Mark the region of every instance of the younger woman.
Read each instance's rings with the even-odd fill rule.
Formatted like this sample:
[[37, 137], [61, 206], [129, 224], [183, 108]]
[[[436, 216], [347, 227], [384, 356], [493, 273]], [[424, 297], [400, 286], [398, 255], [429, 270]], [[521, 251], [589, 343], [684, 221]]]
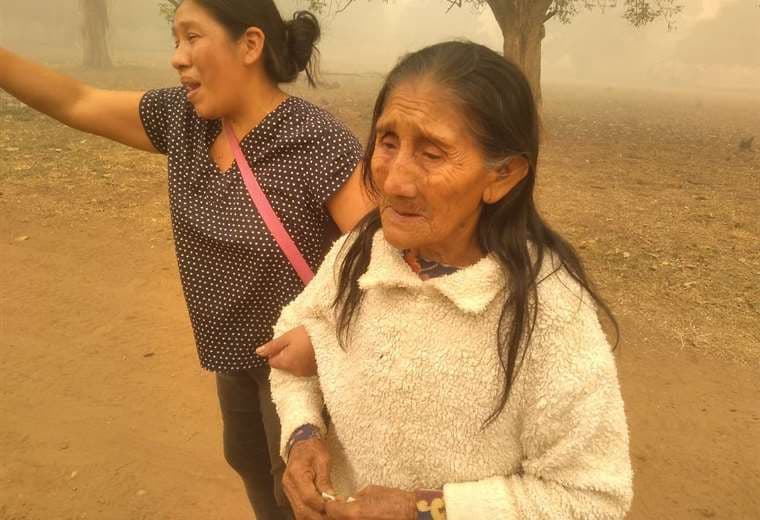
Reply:
[[278, 247], [251, 200], [223, 130], [223, 123], [231, 129], [274, 210], [313, 270], [318, 267], [330, 217], [346, 232], [368, 211], [358, 177], [352, 175], [360, 160], [361, 148], [355, 137], [329, 114], [299, 98], [288, 96], [278, 85], [292, 81], [304, 70], [313, 84], [313, 55], [320, 31], [315, 17], [302, 11], [285, 23], [272, 0], [184, 0], [177, 9], [173, 25], [176, 47], [172, 62], [183, 86], [144, 92], [109, 91], [90, 87], [0, 49], [0, 87], [32, 107], [76, 129], [106, 137], [139, 149], [167, 154], [170, 207], [181, 279], [202, 367], [216, 372], [223, 419], [225, 456], [242, 478], [258, 519], [276, 519], [288, 516], [283, 500], [275, 501], [284, 464], [278, 454], [279, 425], [270, 396], [267, 364], [254, 350], [271, 339], [272, 327], [282, 307], [300, 293], [304, 285]]

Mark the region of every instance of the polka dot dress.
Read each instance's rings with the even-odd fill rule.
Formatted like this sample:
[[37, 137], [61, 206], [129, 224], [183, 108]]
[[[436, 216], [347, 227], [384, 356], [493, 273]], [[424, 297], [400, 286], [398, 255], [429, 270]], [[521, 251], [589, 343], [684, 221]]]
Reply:
[[[147, 133], [156, 148], [168, 156], [170, 208], [180, 275], [202, 367], [214, 371], [229, 372], [262, 365], [266, 362], [255, 354], [255, 348], [272, 339], [272, 329], [283, 307], [302, 291], [303, 284], [280, 249], [253, 205], [236, 164], [222, 173], [209, 155], [209, 148], [221, 131], [221, 121], [199, 119], [182, 88], [150, 90], [142, 97], [140, 115]], [[290, 97], [284, 101], [241, 141], [241, 147], [270, 203], [314, 271], [321, 261], [329, 218], [324, 205], [352, 174], [361, 157], [361, 146], [351, 132], [326, 112], [300, 98]]]

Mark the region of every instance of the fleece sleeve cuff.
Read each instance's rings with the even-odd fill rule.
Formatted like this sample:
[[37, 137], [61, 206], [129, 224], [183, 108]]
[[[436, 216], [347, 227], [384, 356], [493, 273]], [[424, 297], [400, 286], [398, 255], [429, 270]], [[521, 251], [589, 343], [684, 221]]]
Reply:
[[503, 520], [517, 519], [517, 515], [504, 478], [499, 476], [479, 481], [448, 484], [444, 486], [444, 497], [447, 520], [466, 520], [491, 518]]
[[272, 369], [270, 378], [272, 383], [273, 395], [277, 410], [281, 423], [280, 452], [283, 459], [287, 461], [287, 445], [291, 435], [301, 426], [305, 424], [310, 424], [318, 428], [324, 437], [326, 433], [326, 427], [322, 414], [323, 400], [316, 377], [297, 377], [281, 370]]

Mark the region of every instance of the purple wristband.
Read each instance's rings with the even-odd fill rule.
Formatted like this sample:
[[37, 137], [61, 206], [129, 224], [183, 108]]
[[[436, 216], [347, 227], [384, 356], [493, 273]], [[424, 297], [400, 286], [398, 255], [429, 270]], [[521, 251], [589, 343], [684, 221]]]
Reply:
[[294, 445], [298, 442], [314, 438], [321, 438], [322, 436], [320, 430], [316, 426], [309, 424], [305, 424], [296, 429], [289, 438], [286, 449], [286, 452], [288, 456]]

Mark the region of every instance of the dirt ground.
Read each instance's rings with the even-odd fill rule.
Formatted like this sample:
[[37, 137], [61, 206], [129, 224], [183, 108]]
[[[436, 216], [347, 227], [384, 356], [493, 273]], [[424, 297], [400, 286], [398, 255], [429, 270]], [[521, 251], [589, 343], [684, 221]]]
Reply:
[[[67, 129], [0, 96], [0, 520], [97, 519], [251, 519], [240, 484], [223, 459], [213, 377], [199, 369], [179, 283], [168, 216], [164, 160]], [[545, 141], [539, 175], [539, 203], [548, 220], [575, 243], [622, 324], [622, 342], [617, 354], [631, 433], [636, 495], [630, 519], [760, 519], [760, 266], [760, 93], [634, 90], [573, 85], [547, 85], [545, 92]], [[326, 88], [311, 92], [299, 84], [293, 90], [330, 109], [364, 138], [379, 77], [329, 75]], [[137, 88], [175, 84], [168, 71], [121, 68], [107, 74], [72, 73], [98, 84]], [[751, 149], [740, 149], [741, 139], [756, 137]]]

